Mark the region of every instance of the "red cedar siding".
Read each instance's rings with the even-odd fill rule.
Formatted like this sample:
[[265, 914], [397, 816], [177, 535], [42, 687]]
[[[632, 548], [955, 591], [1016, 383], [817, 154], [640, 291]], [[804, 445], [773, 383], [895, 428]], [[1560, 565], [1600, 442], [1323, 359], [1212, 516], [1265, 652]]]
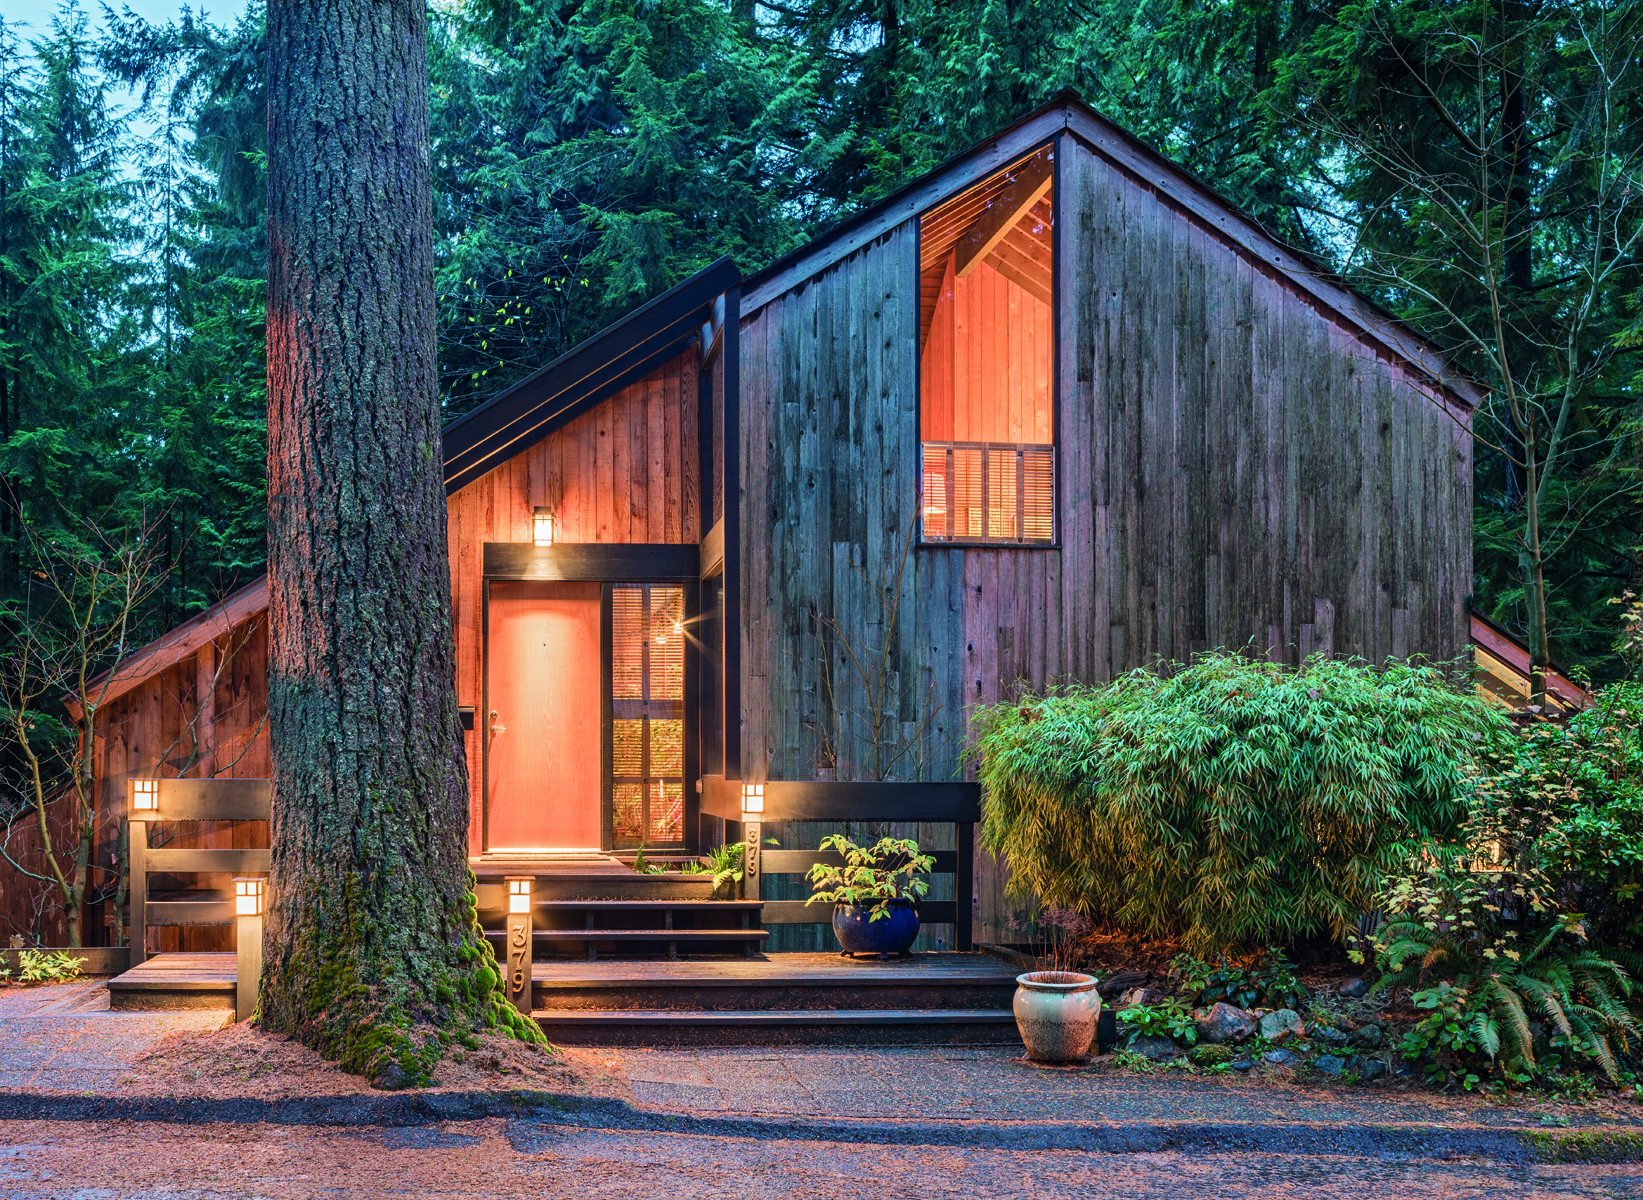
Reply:
[[[459, 704], [479, 706], [481, 688], [482, 584], [483, 542], [528, 540], [533, 507], [549, 505], [556, 513], [556, 538], [566, 542], [699, 542], [702, 533], [698, 522], [697, 351], [694, 347], [448, 498]], [[161, 773], [197, 777], [210, 774], [213, 754], [228, 777], [268, 777], [266, 611], [257, 613], [209, 646], [166, 667], [105, 706], [98, 719], [100, 802], [98, 860], [107, 863], [117, 846], [127, 778]], [[268, 843], [267, 823], [198, 823], [156, 828], [150, 843], [183, 847], [265, 847]], [[30, 933], [36, 886], [0, 861], [0, 926], [0, 934]], [[150, 949], [157, 951], [230, 949], [230, 929], [150, 929]], [[215, 671], [213, 654], [229, 650], [204, 719], [201, 753], [193, 763], [188, 728], [198, 710], [197, 700]], [[477, 853], [481, 769], [477, 733], [465, 738], [470, 766], [474, 846]], [[39, 855], [32, 823], [18, 822], [11, 835], [12, 853], [32, 869]], [[61, 944], [61, 915], [44, 925], [44, 938]], [[228, 876], [199, 878], [203, 886], [227, 887]], [[65, 810], [63, 831], [74, 835]]]

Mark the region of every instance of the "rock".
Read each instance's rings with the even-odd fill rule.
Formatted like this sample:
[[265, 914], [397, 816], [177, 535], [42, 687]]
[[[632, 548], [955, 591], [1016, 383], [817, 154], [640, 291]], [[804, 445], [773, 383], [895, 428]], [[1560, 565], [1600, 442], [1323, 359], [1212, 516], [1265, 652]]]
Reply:
[[1294, 1010], [1282, 1008], [1261, 1016], [1259, 1024], [1261, 1036], [1276, 1045], [1281, 1044], [1299, 1035], [1304, 1027], [1301, 1017]]
[[1246, 1058], [1241, 1058], [1233, 1061], [1230, 1065], [1230, 1069], [1241, 1072], [1247, 1072], [1252, 1069], [1254, 1065], [1253, 1060]]
[[1360, 1078], [1367, 1082], [1381, 1077], [1386, 1074], [1387, 1069], [1384, 1063], [1377, 1059], [1367, 1059], [1360, 1065]]
[[1180, 1052], [1172, 1040], [1164, 1036], [1149, 1035], [1135, 1037], [1127, 1047], [1129, 1051], [1155, 1061], [1162, 1061], [1175, 1058]]
[[1189, 1053], [1191, 1060], [1198, 1065], [1207, 1066], [1230, 1062], [1235, 1056], [1235, 1052], [1228, 1046], [1202, 1043], [1193, 1047]]
[[1333, 1076], [1340, 1076], [1346, 1068], [1348, 1062], [1345, 1058], [1334, 1055], [1324, 1055], [1317, 1058], [1314, 1063], [1314, 1067], [1322, 1074]]
[[1384, 1035], [1380, 1026], [1374, 1023], [1367, 1023], [1353, 1030], [1348, 1037], [1348, 1044], [1354, 1048], [1369, 1050], [1379, 1049], [1384, 1044]]
[[1272, 1065], [1286, 1065], [1294, 1062], [1294, 1055], [1286, 1050], [1278, 1049], [1264, 1053], [1261, 1060]]
[[379, 1069], [371, 1084], [374, 1088], [387, 1091], [398, 1090], [409, 1085], [411, 1078], [396, 1062], [390, 1060]]
[[1255, 1022], [1247, 1011], [1218, 1001], [1208, 1010], [1195, 1010], [1193, 1015], [1200, 1041], [1213, 1044], [1241, 1043], [1255, 1033]]
[[1144, 987], [1137, 987], [1124, 992], [1119, 1002], [1121, 1008], [1141, 1005], [1150, 1006], [1157, 1005], [1163, 1002], [1167, 997], [1165, 992], [1159, 989]]
[[1342, 1047], [1347, 1044], [1349, 1036], [1345, 1031], [1324, 1027], [1313, 1027], [1310, 1036], [1332, 1047]]
[[1367, 994], [1370, 988], [1369, 982], [1362, 978], [1349, 978], [1342, 983], [1338, 989], [1338, 994], [1343, 997], [1351, 999], [1360, 998]]

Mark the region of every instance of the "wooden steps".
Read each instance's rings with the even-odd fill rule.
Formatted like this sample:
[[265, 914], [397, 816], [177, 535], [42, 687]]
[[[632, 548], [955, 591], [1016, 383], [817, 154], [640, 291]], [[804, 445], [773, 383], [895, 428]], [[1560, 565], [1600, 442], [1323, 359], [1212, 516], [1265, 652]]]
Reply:
[[587, 1046], [750, 1045], [1007, 1044], [1018, 1040], [1013, 1014], [1007, 1009], [913, 1009], [696, 1011], [620, 1010], [540, 1010], [531, 1014], [550, 1041], [561, 1044]]
[[533, 1017], [552, 1041], [589, 1045], [971, 1043], [1008, 1042], [1016, 1038], [1010, 1004], [1015, 988], [1013, 969], [988, 956], [956, 953], [916, 954], [902, 961], [850, 960], [834, 954], [784, 953], [748, 960], [694, 960], [671, 962], [602, 961], [589, 963], [537, 961], [533, 966]]
[[144, 962], [109, 980], [110, 1009], [117, 1010], [233, 1009], [237, 973], [235, 953], [164, 953], [148, 958]]
[[[665, 898], [628, 896], [602, 899], [537, 899], [532, 906], [532, 955], [576, 946], [592, 961], [602, 953], [657, 955], [676, 960], [682, 947], [688, 950], [752, 955], [770, 936], [759, 924], [763, 905], [758, 901], [716, 901], [705, 898]], [[502, 913], [480, 904], [487, 937], [500, 948], [504, 934]]]

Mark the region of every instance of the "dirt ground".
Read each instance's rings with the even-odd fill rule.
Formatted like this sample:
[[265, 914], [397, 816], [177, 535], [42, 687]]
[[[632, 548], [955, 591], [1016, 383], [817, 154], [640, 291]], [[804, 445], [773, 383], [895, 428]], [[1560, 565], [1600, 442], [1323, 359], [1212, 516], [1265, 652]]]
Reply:
[[[347, 1073], [295, 1040], [244, 1022], [211, 1031], [186, 1031], [163, 1036], [120, 1081], [120, 1091], [130, 1095], [212, 1100], [235, 1099], [274, 1101], [305, 1097], [379, 1095], [361, 1077]], [[480, 1037], [478, 1050], [456, 1050], [437, 1065], [434, 1086], [418, 1092], [444, 1093], [528, 1090], [574, 1096], [629, 1100], [631, 1095], [617, 1061], [607, 1052], [554, 1048], [550, 1053], [502, 1035]]]

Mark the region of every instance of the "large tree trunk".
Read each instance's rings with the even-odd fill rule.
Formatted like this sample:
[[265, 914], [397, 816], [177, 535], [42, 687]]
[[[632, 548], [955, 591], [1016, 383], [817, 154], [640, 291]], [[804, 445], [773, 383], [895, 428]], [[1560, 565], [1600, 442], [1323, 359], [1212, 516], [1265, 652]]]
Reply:
[[268, 319], [270, 646], [269, 712], [274, 764], [271, 891], [260, 1018], [385, 1087], [424, 1079], [439, 1051], [430, 1031], [504, 1023], [537, 1033], [501, 1003], [493, 956], [476, 930], [466, 861], [468, 788], [454, 690], [454, 652], [436, 370], [425, 9], [423, 0], [273, 0], [268, 9], [269, 296]]

